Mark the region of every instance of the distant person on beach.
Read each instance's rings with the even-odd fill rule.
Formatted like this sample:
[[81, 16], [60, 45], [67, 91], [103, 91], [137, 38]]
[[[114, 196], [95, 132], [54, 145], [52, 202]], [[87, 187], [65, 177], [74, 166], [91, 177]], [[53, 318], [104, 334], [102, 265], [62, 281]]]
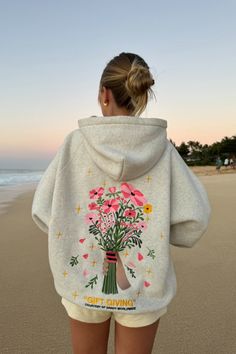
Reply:
[[55, 288], [70, 319], [73, 350], [75, 354], [95, 353], [100, 354], [106, 353], [111, 317], [115, 319], [115, 352], [129, 354], [151, 354], [160, 319], [167, 311], [168, 306], [176, 294], [176, 275], [170, 252], [170, 245], [178, 247], [193, 247], [207, 229], [211, 210], [205, 189], [200, 181], [183, 160], [172, 143], [167, 138], [167, 123], [165, 119], [140, 117], [153, 93], [154, 80], [147, 64], [139, 55], [131, 53], [121, 53], [108, 62], [101, 76], [98, 97], [102, 113], [101, 117], [93, 116], [78, 120], [79, 127], [68, 134], [44, 174], [35, 192], [32, 207], [32, 217], [37, 226], [48, 235], [49, 263], [53, 275]]
[[227, 168], [229, 164], [229, 159], [227, 158], [225, 158], [224, 162], [224, 166]]
[[220, 157], [218, 156], [216, 160], [216, 169], [218, 172], [219, 174], [222, 165], [223, 163]]
[[235, 169], [236, 161], [235, 155], [234, 157], [233, 155], [230, 159], [229, 163], [232, 169]]

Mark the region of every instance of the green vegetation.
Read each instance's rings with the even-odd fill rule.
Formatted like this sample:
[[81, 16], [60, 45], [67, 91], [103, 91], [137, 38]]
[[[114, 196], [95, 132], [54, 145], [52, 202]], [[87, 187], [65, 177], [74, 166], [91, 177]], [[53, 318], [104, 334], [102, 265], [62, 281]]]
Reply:
[[227, 158], [225, 157], [236, 159], [236, 135], [230, 137], [225, 137], [219, 142], [214, 142], [213, 144], [209, 145], [206, 144], [204, 145], [197, 141], [188, 141], [187, 143], [183, 142], [178, 146], [170, 139], [170, 142], [175, 146], [179, 153], [188, 165], [192, 166], [195, 165], [201, 166], [202, 165], [215, 165], [218, 155], [222, 159]]

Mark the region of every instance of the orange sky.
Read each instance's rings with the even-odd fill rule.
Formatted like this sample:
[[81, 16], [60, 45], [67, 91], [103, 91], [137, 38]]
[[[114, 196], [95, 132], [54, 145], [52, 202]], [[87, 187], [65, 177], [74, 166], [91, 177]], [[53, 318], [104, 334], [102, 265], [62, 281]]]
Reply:
[[[119, 17], [111, 14], [116, 14], [116, 3], [110, 2], [108, 7], [95, 2], [84, 2], [82, 7], [79, 2], [74, 2], [69, 6], [64, 2], [33, 2], [12, 0], [1, 5], [0, 19], [2, 31], [0, 31], [1, 53], [1, 73], [0, 88], [1, 94], [0, 117], [0, 166], [6, 167], [46, 166], [68, 133], [77, 128], [77, 120], [84, 117], [101, 114], [97, 101], [99, 81], [105, 65], [113, 57], [123, 51], [136, 53], [142, 56], [148, 64], [155, 80], [155, 93], [158, 100], [151, 102], [143, 116], [166, 119], [168, 123], [168, 136], [179, 145], [182, 141], [197, 140], [204, 144], [210, 144], [227, 136], [236, 135], [236, 95], [235, 86], [236, 78], [235, 61], [236, 53], [235, 38], [236, 34], [235, 19], [236, 3], [231, 1], [215, 2], [213, 7], [211, 1], [185, 2], [161, 2], [150, 0], [149, 11], [146, 11], [146, 4], [142, 2], [135, 8], [131, 2], [120, 0], [119, 5], [124, 6], [126, 10], [122, 15], [122, 27]], [[130, 12], [137, 23], [148, 23], [148, 26], [130, 26]]]

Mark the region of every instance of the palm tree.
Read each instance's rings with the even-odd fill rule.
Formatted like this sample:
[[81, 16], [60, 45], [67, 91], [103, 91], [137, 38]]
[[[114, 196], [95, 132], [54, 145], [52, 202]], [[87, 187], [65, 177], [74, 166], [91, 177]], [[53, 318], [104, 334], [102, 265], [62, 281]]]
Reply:
[[173, 144], [176, 148], [176, 143], [171, 139], [168, 140], [172, 143], [172, 146]]
[[186, 160], [189, 153], [189, 149], [188, 145], [183, 142], [182, 142], [178, 148], [177, 146], [177, 150], [183, 159]]

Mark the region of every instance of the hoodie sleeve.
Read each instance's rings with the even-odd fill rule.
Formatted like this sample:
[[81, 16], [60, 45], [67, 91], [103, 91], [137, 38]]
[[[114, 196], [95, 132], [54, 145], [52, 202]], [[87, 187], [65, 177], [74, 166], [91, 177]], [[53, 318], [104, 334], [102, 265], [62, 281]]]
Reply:
[[204, 187], [201, 182], [186, 164], [175, 148], [172, 149], [171, 176], [171, 197], [170, 204], [171, 202], [170, 215], [170, 243], [175, 246], [184, 247], [192, 247], [206, 231], [209, 221], [211, 210], [207, 194]]
[[36, 224], [43, 232], [48, 233], [48, 227], [51, 214], [52, 201], [55, 184], [56, 176], [58, 168], [58, 164], [60, 155], [60, 150], [59, 150], [45, 171], [38, 184], [34, 196], [32, 206], [32, 219]]

